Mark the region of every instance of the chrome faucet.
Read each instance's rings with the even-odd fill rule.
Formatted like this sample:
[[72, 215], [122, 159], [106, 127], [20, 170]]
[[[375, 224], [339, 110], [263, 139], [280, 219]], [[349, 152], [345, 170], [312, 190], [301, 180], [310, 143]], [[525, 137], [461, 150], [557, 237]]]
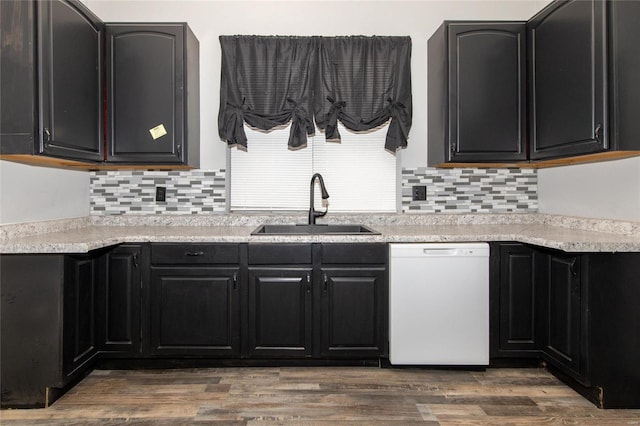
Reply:
[[318, 179], [320, 184], [322, 199], [328, 199], [329, 195], [327, 191], [322, 177], [319, 173], [315, 173], [311, 178], [310, 187], [310, 204], [308, 220], [308, 225], [314, 225], [316, 222], [316, 218], [325, 216], [328, 210], [326, 207], [324, 212], [319, 212], [315, 211], [314, 206], [314, 184], [316, 179]]

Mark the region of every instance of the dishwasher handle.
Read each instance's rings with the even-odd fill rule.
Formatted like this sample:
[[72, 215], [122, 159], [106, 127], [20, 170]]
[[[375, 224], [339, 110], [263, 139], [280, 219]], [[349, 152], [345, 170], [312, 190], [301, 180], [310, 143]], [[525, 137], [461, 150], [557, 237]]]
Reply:
[[443, 257], [468, 256], [472, 256], [477, 252], [473, 249], [467, 248], [423, 248], [422, 251], [422, 255], [426, 257]]

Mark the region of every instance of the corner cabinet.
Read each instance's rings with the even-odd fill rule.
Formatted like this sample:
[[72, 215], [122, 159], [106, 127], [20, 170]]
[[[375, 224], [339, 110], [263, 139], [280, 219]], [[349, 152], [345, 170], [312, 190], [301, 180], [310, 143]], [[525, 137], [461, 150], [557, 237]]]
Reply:
[[542, 334], [543, 346], [543, 357], [549, 362], [557, 366], [583, 384], [588, 385], [589, 380], [587, 340], [588, 332], [588, 310], [587, 287], [582, 285], [581, 270], [582, 256], [567, 253], [545, 252], [545, 261], [540, 263], [538, 272], [539, 280], [543, 287], [542, 291], [541, 310], [545, 326]]
[[105, 24], [78, 0], [51, 0], [47, 1], [3, 0], [0, 4], [0, 93], [0, 159], [33, 164], [91, 169], [123, 165], [157, 166], [161, 168], [199, 168], [199, 42], [186, 23], [137, 24]]
[[0, 2], [0, 41], [2, 45], [0, 61], [1, 89], [0, 103], [0, 152], [3, 158], [11, 159], [36, 155], [83, 161], [103, 161], [103, 55], [104, 27], [102, 22], [78, 1], [66, 0], [38, 1], [39, 2], [4, 0]]
[[159, 164], [186, 165], [192, 167], [199, 167], [199, 43], [187, 24], [154, 24], [150, 23], [122, 24], [110, 23], [106, 25], [107, 89], [107, 132], [108, 144], [107, 161], [111, 163]]
[[530, 118], [531, 124], [531, 159], [540, 159], [598, 152], [608, 149], [607, 91], [606, 22], [606, 2], [598, 0], [554, 2], [535, 17], [528, 23], [531, 90]]
[[640, 84], [636, 77], [640, 69], [637, 47], [640, 42], [640, 29], [636, 24], [640, 16], [640, 3], [633, 1], [572, 0], [553, 2], [528, 22], [530, 94], [529, 114], [530, 128], [530, 158], [536, 160], [604, 152], [640, 150], [637, 134], [640, 129], [637, 117], [640, 112], [640, 99], [632, 94], [640, 91]]
[[500, 365], [507, 358], [522, 358], [543, 359], [552, 372], [600, 408], [640, 408], [640, 335], [636, 331], [640, 326], [640, 310], [636, 307], [640, 293], [640, 253], [571, 253], [518, 243], [491, 243], [491, 323], [490, 334], [492, 363]]
[[66, 387], [89, 371], [98, 353], [98, 344], [95, 331], [97, 320], [96, 286], [97, 282], [97, 257], [93, 255], [16, 255], [0, 255], [1, 309], [2, 317], [0, 335], [0, 382], [2, 389], [2, 407], [46, 407], [61, 395]]
[[429, 40], [428, 45], [428, 164], [432, 166], [444, 163], [467, 162], [505, 162], [527, 160], [526, 130], [526, 22], [499, 22], [445, 21]]

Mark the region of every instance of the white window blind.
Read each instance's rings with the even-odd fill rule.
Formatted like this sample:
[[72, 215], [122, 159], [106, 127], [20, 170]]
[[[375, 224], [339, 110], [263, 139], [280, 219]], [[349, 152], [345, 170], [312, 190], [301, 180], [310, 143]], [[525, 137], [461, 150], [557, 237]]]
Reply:
[[[287, 146], [289, 127], [265, 132], [245, 127], [248, 140], [248, 151], [231, 148], [230, 186], [231, 210], [270, 210], [274, 211], [293, 210], [309, 210], [309, 188], [311, 176], [317, 172], [322, 174], [329, 194], [328, 204], [329, 212], [396, 212], [396, 156], [383, 149], [388, 125], [369, 132], [355, 133], [338, 123], [342, 143], [326, 142], [323, 134], [318, 132], [315, 137], [309, 137], [307, 149], [289, 150]], [[316, 209], [322, 209], [318, 185], [316, 185]]]

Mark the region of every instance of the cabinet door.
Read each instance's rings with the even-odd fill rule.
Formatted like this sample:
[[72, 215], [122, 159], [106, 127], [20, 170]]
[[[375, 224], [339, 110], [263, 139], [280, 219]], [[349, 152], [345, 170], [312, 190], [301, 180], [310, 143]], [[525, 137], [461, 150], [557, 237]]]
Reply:
[[449, 99], [448, 111], [449, 119], [450, 162], [469, 162], [519, 160], [526, 160], [525, 84], [526, 27], [524, 23], [450, 24], [448, 31]]
[[125, 24], [107, 24], [107, 54], [110, 60], [107, 72], [109, 108], [108, 127], [109, 148], [107, 158], [109, 162], [166, 163], [178, 164], [184, 162], [184, 122], [185, 98], [184, 29], [183, 25]]
[[492, 257], [497, 257], [497, 263], [492, 258], [492, 283], [491, 287], [492, 313], [490, 333], [491, 337], [491, 352], [493, 357], [537, 357], [541, 348], [539, 333], [539, 322], [537, 288], [534, 270], [534, 262], [535, 250], [528, 246], [517, 243], [501, 243], [492, 245]]
[[579, 1], [553, 2], [529, 22], [529, 48], [531, 88], [530, 121], [531, 159], [539, 159], [593, 153], [608, 149], [608, 129], [606, 99], [606, 55], [605, 38], [606, 2], [598, 0]]
[[386, 268], [382, 267], [355, 267], [351, 268], [321, 268], [322, 290], [321, 353], [323, 357], [350, 357], [359, 358], [384, 356], [387, 351], [387, 316], [388, 309]]
[[239, 354], [239, 299], [238, 290], [239, 268], [188, 267], [152, 267], [150, 287], [150, 352], [156, 354], [230, 356]]
[[99, 321], [98, 336], [101, 351], [120, 353], [131, 355], [139, 353], [140, 349], [141, 271], [141, 247], [137, 245], [121, 245], [104, 254], [100, 260], [100, 282], [98, 298], [99, 312]]
[[565, 372], [581, 378], [583, 371], [583, 359], [582, 319], [580, 263], [580, 257], [568, 255], [550, 254], [545, 263], [546, 271], [541, 271], [546, 275], [545, 302], [544, 307], [546, 328], [544, 334], [544, 356], [549, 362], [563, 368]]
[[255, 357], [303, 357], [312, 355], [312, 268], [288, 268], [284, 266], [272, 267], [249, 268], [248, 329], [248, 354]]
[[73, 159], [101, 161], [103, 157], [103, 49], [104, 26], [101, 21], [79, 2], [60, 0], [38, 2], [38, 23], [39, 93], [40, 116], [39, 131], [39, 145], [35, 152], [42, 154]]
[[96, 316], [96, 260], [90, 256], [65, 256], [65, 268], [63, 314], [63, 372], [66, 378], [72, 376], [90, 362], [97, 353], [97, 343], [95, 334]]
[[0, 154], [33, 154], [35, 129], [36, 87], [34, 48], [35, 33], [34, 28], [34, 16], [35, 2], [12, 0], [2, 0], [0, 4], [0, 73]]

